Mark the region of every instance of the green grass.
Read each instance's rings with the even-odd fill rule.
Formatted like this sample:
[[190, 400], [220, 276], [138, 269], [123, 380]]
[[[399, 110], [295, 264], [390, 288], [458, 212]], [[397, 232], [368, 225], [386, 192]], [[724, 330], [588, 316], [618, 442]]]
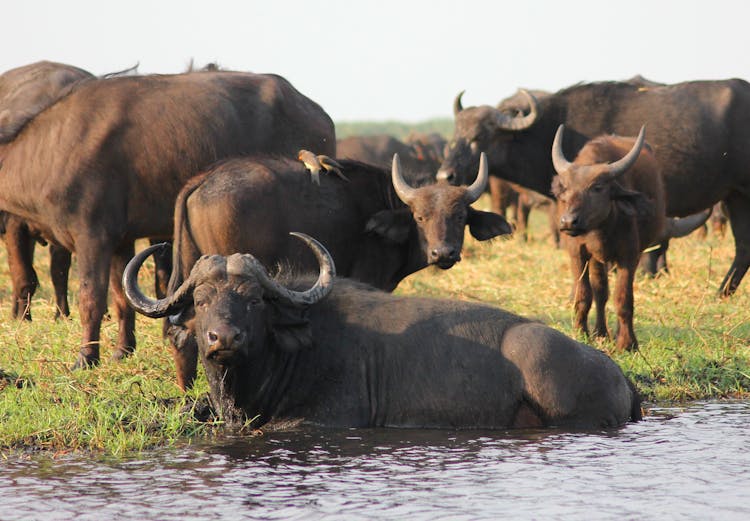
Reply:
[[452, 118], [436, 118], [414, 123], [406, 123], [399, 121], [365, 122], [336, 122], [336, 138], [340, 139], [351, 136], [361, 135], [388, 134], [402, 140], [406, 138], [412, 131], [427, 133], [436, 132], [448, 138], [453, 135], [454, 126], [454, 122]]
[[[0, 455], [21, 451], [43, 450], [55, 453], [84, 450], [120, 455], [156, 446], [184, 443], [221, 433], [220, 423], [200, 423], [191, 412], [194, 401], [208, 391], [202, 374], [195, 389], [184, 397], [175, 385], [171, 358], [158, 321], [139, 316], [137, 326], [138, 346], [135, 355], [120, 363], [108, 359], [118, 331], [115, 321], [105, 320], [102, 330], [102, 366], [90, 371], [70, 371], [80, 338], [74, 276], [71, 289], [72, 319], [55, 321], [46, 250], [39, 249], [37, 268], [42, 285], [33, 301], [34, 322], [17, 322], [11, 318], [7, 269], [0, 276]], [[635, 287], [635, 327], [641, 348], [637, 353], [615, 353], [612, 341], [593, 341], [593, 345], [611, 354], [650, 402], [750, 396], [750, 280], [746, 280], [734, 297], [724, 300], [717, 298], [717, 288], [731, 261], [734, 246], [730, 237], [722, 239], [710, 235], [704, 240], [693, 236], [673, 242], [669, 256], [671, 275], [653, 279], [638, 275]], [[407, 278], [397, 292], [486, 302], [539, 320], [572, 336], [571, 283], [567, 253], [554, 249], [546, 228], [546, 215], [533, 211], [530, 243], [516, 238], [480, 243], [467, 236], [462, 262], [447, 271], [430, 268]], [[609, 324], [614, 324], [613, 308], [609, 305]], [[0, 266], [7, 265], [2, 251]], [[476, 206], [486, 208], [486, 199]], [[147, 276], [141, 285], [150, 285]]]

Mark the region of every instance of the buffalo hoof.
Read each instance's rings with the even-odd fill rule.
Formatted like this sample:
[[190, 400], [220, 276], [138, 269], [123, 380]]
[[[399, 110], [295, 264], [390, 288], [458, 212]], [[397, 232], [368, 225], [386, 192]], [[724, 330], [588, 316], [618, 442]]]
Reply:
[[637, 340], [633, 338], [632, 340], [628, 339], [619, 339], [616, 343], [616, 349], [621, 352], [625, 351], [632, 352], [638, 351], [639, 348]]
[[133, 353], [133, 349], [127, 349], [117, 348], [112, 355], [112, 359], [116, 361], [119, 361], [124, 359], [132, 355]]
[[85, 369], [89, 369], [99, 365], [100, 360], [98, 356], [91, 356], [87, 357], [81, 354], [71, 368], [73, 370]]

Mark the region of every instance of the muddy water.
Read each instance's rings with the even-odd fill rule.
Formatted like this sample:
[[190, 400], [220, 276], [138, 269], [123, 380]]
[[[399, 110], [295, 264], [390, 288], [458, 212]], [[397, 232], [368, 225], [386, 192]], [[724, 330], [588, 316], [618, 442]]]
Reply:
[[609, 432], [468, 432], [389, 430], [305, 430], [250, 439], [223, 439], [211, 444], [151, 452], [132, 459], [114, 461], [77, 457], [54, 461], [46, 457], [0, 462], [0, 519], [86, 519], [159, 520], [216, 519], [499, 519], [750, 519], [750, 402], [695, 403], [681, 408], [652, 408], [645, 421]]

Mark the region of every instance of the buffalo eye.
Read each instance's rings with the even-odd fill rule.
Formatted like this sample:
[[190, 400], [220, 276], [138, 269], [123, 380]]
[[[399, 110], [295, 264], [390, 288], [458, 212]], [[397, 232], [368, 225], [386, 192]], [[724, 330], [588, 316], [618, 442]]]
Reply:
[[247, 307], [248, 311], [252, 310], [255, 307], [261, 304], [262, 300], [263, 299], [256, 297], [254, 297], [249, 299], [247, 303]]
[[420, 223], [425, 221], [425, 217], [422, 215], [415, 215], [414, 217], [415, 221]]

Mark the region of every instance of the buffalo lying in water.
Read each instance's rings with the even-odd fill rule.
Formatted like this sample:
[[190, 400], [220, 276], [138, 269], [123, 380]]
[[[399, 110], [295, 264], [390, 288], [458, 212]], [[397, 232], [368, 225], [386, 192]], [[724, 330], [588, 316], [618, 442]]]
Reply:
[[249, 254], [203, 256], [194, 266], [188, 279], [168, 298], [156, 300], [143, 295], [137, 284], [137, 274], [144, 260], [159, 247], [151, 246], [135, 256], [126, 266], [123, 281], [127, 297], [136, 310], [152, 318], [163, 317], [194, 308], [195, 318], [188, 324], [198, 339], [200, 357], [207, 374], [212, 401], [227, 421], [235, 424], [254, 417], [253, 425], [292, 421], [343, 427], [496, 428], [553, 426], [609, 427], [640, 418], [640, 398], [616, 364], [603, 353], [571, 339], [553, 329], [491, 306], [434, 299], [395, 296], [345, 279], [335, 279], [334, 262], [323, 246], [307, 236], [296, 234], [311, 247], [320, 265], [317, 281], [299, 277], [284, 283], [270, 277], [260, 262]]

